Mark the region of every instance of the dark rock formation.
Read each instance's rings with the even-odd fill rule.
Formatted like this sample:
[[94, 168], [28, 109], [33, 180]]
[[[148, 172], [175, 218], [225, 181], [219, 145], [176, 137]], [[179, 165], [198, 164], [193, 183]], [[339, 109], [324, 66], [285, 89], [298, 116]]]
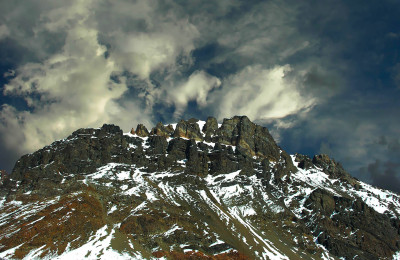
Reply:
[[215, 135], [215, 133], [218, 128], [218, 123], [216, 119], [217, 118], [212, 117], [208, 117], [204, 126], [202, 130], [205, 134], [205, 139], [207, 142], [211, 142], [211, 138]]
[[131, 156], [126, 150], [127, 144], [126, 138], [123, 136], [122, 131], [118, 126], [110, 125], [104, 125], [99, 129], [80, 129], [74, 132], [67, 139], [56, 142], [49, 146], [43, 148], [34, 153], [22, 156], [16, 163], [11, 175], [13, 180], [22, 181], [24, 184], [35, 185], [39, 179], [45, 178], [55, 182], [60, 182], [63, 174], [80, 174], [91, 173], [106, 162], [115, 162], [126, 163], [130, 162]]
[[203, 137], [201, 133], [198, 125], [195, 120], [189, 120], [187, 121], [181, 120], [177, 125], [175, 130], [173, 134], [173, 137], [181, 137], [189, 139], [193, 139], [197, 141], [202, 141]]
[[350, 175], [344, 170], [341, 164], [330, 158], [329, 157], [329, 156], [325, 154], [321, 154], [319, 155], [315, 155], [313, 158], [312, 163], [317, 166], [318, 166], [325, 170], [323, 171], [333, 178], [338, 178], [346, 180], [348, 180], [352, 179]]
[[215, 131], [215, 137], [211, 138], [215, 142], [223, 144], [238, 146], [244, 148], [250, 156], [259, 156], [271, 159], [272, 160], [278, 161], [280, 157], [280, 150], [267, 129], [267, 128], [254, 124], [245, 116], [236, 116], [230, 119], [224, 119], [221, 127]]
[[296, 154], [295, 157], [295, 161], [299, 163], [298, 166], [299, 167], [306, 170], [311, 168], [315, 166], [314, 165], [312, 161], [308, 156], [299, 154]]
[[[313, 234], [318, 238], [318, 242], [330, 250], [333, 254], [347, 258], [351, 258], [356, 254], [363, 259], [378, 259], [377, 255], [389, 258], [393, 255], [393, 251], [397, 250], [399, 239], [398, 228], [392, 224], [388, 216], [376, 212], [360, 199], [355, 200], [351, 198], [336, 196], [323, 189], [317, 189], [311, 193], [305, 204], [309, 209], [317, 213], [316, 217], [321, 219], [316, 223], [316, 228]], [[354, 239], [350, 242], [343, 242], [343, 236], [353, 236]], [[324, 216], [331, 216], [329, 219]]]
[[[311, 160], [308, 156], [296, 154], [294, 158], [297, 168], [293, 163], [292, 158], [275, 143], [267, 128], [255, 124], [245, 116], [236, 116], [229, 119], [224, 119], [221, 125], [211, 116], [204, 123], [196, 119], [181, 120], [175, 126], [158, 123], [150, 132], [141, 123], [129, 134], [124, 134], [118, 126], [106, 124], [97, 129], [79, 129], [66, 138], [20, 158], [15, 165], [10, 177], [2, 171], [0, 183], [1, 190], [0, 195], [4, 198], [9, 224], [16, 229], [10, 230], [0, 223], [0, 244], [4, 245], [0, 251], [16, 247], [26, 242], [14, 255], [19, 259], [31, 250], [45, 244], [51, 253], [62, 253], [70, 242], [80, 238], [86, 242], [100, 227], [111, 223], [122, 252], [131, 247], [130, 243], [146, 252], [142, 257], [149, 258], [156, 255], [184, 255], [183, 245], [190, 244], [190, 248], [211, 256], [222, 252], [226, 255], [246, 256], [250, 259], [259, 259], [265, 247], [259, 245], [268, 240], [277, 247], [278, 251], [292, 259], [320, 259], [323, 252], [328, 252], [337, 257], [352, 259], [357, 255], [362, 259], [389, 259], [400, 247], [399, 197], [385, 192], [385, 198], [373, 194], [372, 188], [366, 190], [365, 185], [349, 175], [339, 163], [325, 155], [317, 155]], [[58, 202], [39, 210], [37, 215], [29, 217], [15, 215], [19, 212], [12, 201], [21, 201], [24, 207], [34, 208], [45, 200]], [[367, 202], [365, 195], [388, 205], [386, 212], [378, 211]], [[72, 214], [68, 224], [60, 224], [56, 221]], [[40, 229], [49, 233], [49, 238], [38, 237]], [[71, 229], [80, 229], [76, 235]], [[234, 249], [233, 253], [225, 253], [229, 249]]]

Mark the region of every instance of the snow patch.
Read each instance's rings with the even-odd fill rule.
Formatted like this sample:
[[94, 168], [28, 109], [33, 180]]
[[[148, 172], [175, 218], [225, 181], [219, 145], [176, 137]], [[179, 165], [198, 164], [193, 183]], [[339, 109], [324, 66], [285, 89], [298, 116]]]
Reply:
[[[125, 252], [119, 252], [111, 247], [111, 241], [114, 237], [115, 229], [112, 229], [110, 233], [107, 232], [107, 225], [97, 231], [96, 234], [91, 237], [87, 243], [80, 247], [72, 250], [68, 247], [65, 252], [61, 255], [52, 259], [60, 260], [81, 259], [83, 256], [88, 259], [102, 259], [106, 260], [111, 259], [123, 260], [128, 259], [132, 259], [132, 256]], [[137, 255], [135, 255], [136, 259], [143, 259], [140, 254], [136, 252]]]
[[15, 247], [2, 252], [0, 252], [0, 258], [8, 258], [12, 257], [15, 253], [16, 250], [24, 244], [24, 243], [21, 244]]
[[146, 191], [146, 193], [145, 193], [148, 201], [149, 200], [151, 202], [158, 200], [158, 199], [155, 194], [154, 192], [150, 191]]
[[222, 244], [225, 244], [225, 242], [219, 239], [217, 239], [216, 242], [212, 243], [209, 247], [211, 247]]
[[197, 120], [197, 123], [199, 127], [201, 134], [202, 132], [202, 130], [204, 126], [206, 123], [206, 121], [199, 120], [198, 122]]
[[117, 206], [115, 205], [113, 205], [109, 211], [108, 210], [107, 215], [109, 215], [113, 213], [113, 212], [117, 210]]
[[163, 234], [166, 238], [167, 237], [171, 235], [176, 231], [179, 230], [183, 230], [183, 228], [178, 226], [179, 225], [175, 224], [170, 228], [172, 229], [170, 229]]

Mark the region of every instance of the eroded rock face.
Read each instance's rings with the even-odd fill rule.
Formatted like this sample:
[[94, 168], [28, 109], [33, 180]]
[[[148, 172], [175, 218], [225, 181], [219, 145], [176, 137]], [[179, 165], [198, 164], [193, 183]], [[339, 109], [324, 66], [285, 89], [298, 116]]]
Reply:
[[[137, 137], [123, 135], [122, 131], [118, 126], [110, 125], [104, 125], [99, 129], [80, 129], [64, 140], [58, 141], [32, 154], [25, 155], [18, 160], [12, 172], [12, 178], [22, 184], [27, 190], [40, 187], [44, 187], [61, 182], [65, 175], [72, 174], [84, 175], [91, 173], [103, 165], [111, 162], [115, 163], [134, 164], [146, 168], [150, 171], [159, 170], [180, 169], [175, 160], [183, 160], [187, 161], [186, 173], [199, 175], [227, 173], [241, 169], [249, 174], [254, 173], [254, 162], [266, 159], [273, 162], [281, 161], [285, 164], [277, 164], [277, 173], [275, 177], [277, 180], [296, 171], [289, 156], [277, 146], [266, 128], [254, 124], [246, 117], [235, 117], [231, 119], [225, 119], [219, 129], [215, 118], [209, 117], [202, 130], [195, 118], [187, 121], [182, 120], [177, 124], [175, 130], [171, 125], [165, 126], [159, 123], [149, 133], [144, 125], [139, 124], [134, 132]], [[214, 145], [213, 147], [203, 141], [207, 136]], [[145, 143], [141, 142], [143, 137], [148, 138]], [[52, 189], [40, 189], [50, 193]], [[150, 160], [148, 156], [155, 157]]]
[[330, 158], [329, 157], [329, 156], [325, 154], [321, 154], [319, 155], [315, 155], [312, 160], [312, 163], [317, 166], [321, 167], [324, 171], [326, 173], [330, 176], [335, 179], [338, 178], [345, 181], [349, 182], [355, 185], [356, 183], [352, 177], [345, 171], [341, 164]]
[[216, 131], [218, 128], [218, 123], [216, 119], [217, 118], [212, 117], [208, 117], [204, 126], [203, 129], [201, 129], [205, 134], [205, 140], [208, 142], [210, 142], [212, 137], [214, 136]]
[[51, 145], [41, 149], [34, 153], [22, 156], [16, 163], [11, 175], [13, 180], [21, 181], [25, 184], [30, 185], [34, 185], [41, 179], [47, 179], [56, 183], [61, 181], [63, 175], [70, 174], [83, 174], [92, 172], [107, 161], [111, 162], [126, 163], [130, 162], [132, 156], [127, 152], [123, 152], [124, 148], [126, 151], [127, 143], [126, 138], [123, 137], [122, 131], [118, 126], [110, 125], [104, 125], [99, 129], [80, 129], [74, 132], [67, 139], [55, 142]]
[[173, 134], [173, 137], [181, 137], [189, 139], [193, 139], [197, 141], [201, 141], [203, 140], [203, 136], [200, 131], [199, 125], [193, 120], [189, 120], [187, 121], [181, 120], [177, 125]]
[[[393, 250], [397, 250], [399, 240], [398, 227], [392, 222], [388, 216], [377, 212], [360, 199], [354, 199], [346, 197], [336, 196], [325, 190], [321, 189], [317, 189], [310, 194], [305, 203], [306, 207], [316, 213], [313, 218], [320, 218], [315, 227], [314, 235], [318, 238], [318, 242], [330, 250], [333, 254], [348, 258], [352, 258], [356, 254], [363, 259], [378, 259], [377, 255], [389, 258], [393, 255]], [[343, 242], [343, 235], [354, 238], [349, 242]], [[330, 219], [325, 217], [330, 215]]]
[[[149, 132], [144, 125], [139, 124], [136, 129], [125, 135], [118, 126], [106, 124], [97, 129], [79, 129], [66, 138], [20, 158], [13, 169], [10, 180], [2, 177], [0, 213], [4, 218], [0, 224], [0, 253], [23, 244], [11, 257], [22, 258], [34, 249], [43, 247], [41, 255], [64, 254], [68, 245], [77, 248], [98, 238], [102, 241], [107, 241], [105, 234], [112, 235], [111, 244], [121, 252], [131, 252], [130, 257], [137, 257], [136, 252], [146, 259], [165, 256], [194, 256], [189, 249], [205, 259], [213, 259], [217, 256], [266, 260], [269, 253], [291, 258], [318, 259], [334, 256], [352, 259], [357, 255], [363, 259], [389, 259], [396, 251], [400, 251], [400, 197], [392, 193], [380, 191], [351, 177], [341, 165], [326, 155], [317, 155], [312, 159], [299, 153], [291, 157], [277, 145], [266, 128], [255, 124], [244, 116], [236, 116], [219, 123], [211, 116], [204, 122], [196, 119], [182, 120], [175, 125], [158, 124]], [[98, 259], [93, 250], [88, 256]], [[41, 236], [43, 229], [49, 236]]]
[[295, 159], [295, 161], [299, 163], [298, 166], [299, 167], [306, 170], [312, 168], [314, 165], [312, 161], [308, 156], [299, 154], [296, 154]]
[[136, 129], [135, 134], [141, 137], [147, 137], [149, 134], [149, 132], [146, 127], [142, 124], [138, 124]]
[[174, 131], [173, 127], [171, 125], [165, 126], [160, 122], [155, 126], [150, 133], [150, 135], [155, 135], [165, 137], [171, 137]]
[[221, 127], [215, 130], [215, 136], [211, 139], [215, 142], [242, 147], [250, 156], [260, 156], [277, 161], [279, 160], [281, 151], [269, 133], [267, 128], [257, 125], [251, 122], [247, 116], [236, 116], [230, 119], [224, 119]]

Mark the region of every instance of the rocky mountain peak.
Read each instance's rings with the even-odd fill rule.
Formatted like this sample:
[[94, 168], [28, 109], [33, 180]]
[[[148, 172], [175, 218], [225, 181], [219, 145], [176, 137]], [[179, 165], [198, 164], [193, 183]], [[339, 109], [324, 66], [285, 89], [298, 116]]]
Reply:
[[175, 137], [181, 137], [189, 139], [193, 139], [197, 141], [203, 141], [203, 136], [201, 132], [200, 128], [196, 120], [192, 119], [187, 121], [183, 120], [180, 120], [176, 126], [175, 130], [172, 136]]
[[172, 136], [173, 132], [174, 134], [174, 129], [172, 125], [165, 126], [160, 122], [151, 130], [150, 135], [155, 135], [167, 138]]
[[353, 178], [339, 163], [325, 155], [317, 155], [312, 158], [301, 154], [289, 155], [274, 141], [267, 128], [253, 123], [245, 115], [224, 119], [220, 125], [213, 116], [204, 121], [193, 118], [166, 125], [160, 122], [149, 131], [142, 123], [129, 133], [124, 133], [118, 126], [106, 124], [99, 128], [79, 129], [66, 138], [20, 158], [15, 165], [9, 180], [1, 184], [0, 203], [0, 257], [33, 259], [47, 257], [69, 259], [73, 257], [139, 259], [336, 259], [355, 259], [389, 259], [400, 256], [400, 195], [378, 189]]
[[138, 124], [136, 130], [133, 134], [135, 134], [141, 137], [147, 137], [149, 134], [149, 132], [146, 127], [142, 124]]

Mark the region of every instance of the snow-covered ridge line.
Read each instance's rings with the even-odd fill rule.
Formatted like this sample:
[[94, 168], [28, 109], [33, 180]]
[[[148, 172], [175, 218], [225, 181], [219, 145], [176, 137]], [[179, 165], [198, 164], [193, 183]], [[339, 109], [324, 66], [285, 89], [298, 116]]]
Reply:
[[291, 155], [293, 163], [299, 171], [291, 175], [292, 180], [301, 181], [308, 185], [301, 191], [288, 197], [285, 201], [290, 206], [290, 201], [301, 193], [306, 197], [314, 190], [318, 188], [324, 189], [337, 196], [341, 196], [338, 192], [346, 193], [356, 198], [359, 198], [380, 214], [387, 213], [393, 216], [400, 217], [400, 196], [397, 194], [388, 190], [381, 189], [365, 183], [361, 181], [358, 181], [360, 187], [357, 189], [351, 185], [344, 183], [338, 179], [334, 179], [322, 171], [322, 169], [318, 167], [314, 167], [307, 170], [298, 167], [299, 163], [295, 161], [295, 155]]
[[[390, 235], [398, 232], [397, 226], [400, 212], [399, 196], [355, 180], [327, 156], [313, 159], [300, 155], [290, 158], [271, 138], [267, 130], [241, 119], [223, 121], [225, 125], [216, 132], [216, 121], [208, 121], [211, 130], [198, 132], [197, 125], [201, 131], [207, 122], [190, 120], [181, 122], [182, 127], [172, 135], [171, 127], [164, 128], [159, 123], [151, 134], [143, 128], [124, 134], [118, 126], [106, 125], [96, 131], [96, 138], [91, 138], [92, 130], [80, 130], [74, 134], [72, 142], [55, 144], [53, 151], [41, 151], [29, 159], [39, 162], [29, 169], [29, 174], [25, 175], [24, 167], [30, 163], [21, 163], [21, 177], [13, 189], [13, 202], [3, 200], [0, 204], [0, 228], [10, 223], [12, 228], [4, 229], [12, 242], [26, 236], [38, 245], [25, 255], [30, 259], [44, 253], [48, 257], [64, 259], [80, 253], [99, 260], [114, 252], [127, 258], [166, 259], [171, 252], [187, 256], [193, 252], [204, 253], [210, 256], [232, 252], [246, 255], [253, 259], [332, 259], [330, 253], [339, 257], [344, 256], [328, 247], [333, 238], [347, 244], [364, 243], [360, 238], [371, 234], [377, 238], [380, 234], [363, 227], [363, 223], [374, 223], [374, 219], [379, 219], [376, 230], [390, 230], [381, 241], [389, 245], [398, 237]], [[49, 218], [41, 211], [25, 217], [21, 213], [35, 209], [35, 196], [52, 196], [59, 193], [63, 202], [56, 205], [51, 209], [51, 215], [57, 213], [54, 226], [60, 225], [60, 232], [74, 222], [86, 228], [84, 233], [78, 233], [81, 241], [38, 241], [39, 233], [30, 238], [28, 232], [18, 230], [20, 226], [42, 230]], [[22, 249], [26, 250], [26, 244], [10, 244], [9, 248], [0, 245], [0, 257], [11, 257]], [[64, 198], [77, 191], [83, 193], [65, 207]], [[17, 223], [13, 221], [12, 210], [23, 218]], [[243, 149], [221, 143], [238, 143]], [[389, 254], [394, 254], [397, 250], [388, 249]], [[8, 241], [2, 240], [0, 244], [6, 245]], [[84, 205], [83, 209], [78, 209], [77, 205]], [[99, 216], [89, 222], [91, 216]], [[3, 252], [15, 248], [13, 252]], [[359, 244], [365, 247], [374, 245]], [[53, 251], [48, 248], [59, 248]]]

